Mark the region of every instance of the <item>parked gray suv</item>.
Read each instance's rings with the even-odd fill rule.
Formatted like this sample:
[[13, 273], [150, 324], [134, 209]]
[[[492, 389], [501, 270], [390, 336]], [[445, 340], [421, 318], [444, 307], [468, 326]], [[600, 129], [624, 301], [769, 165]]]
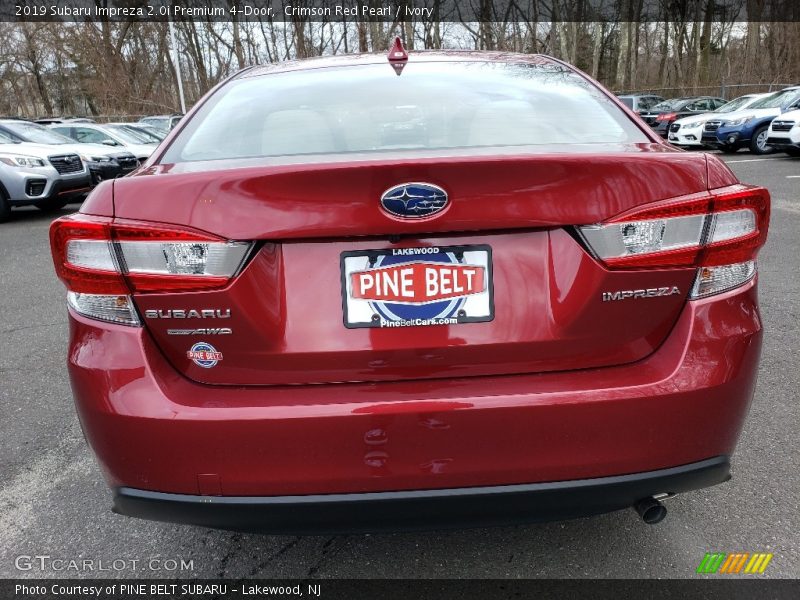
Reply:
[[90, 171], [77, 154], [60, 152], [54, 147], [35, 144], [17, 143], [0, 144], [0, 222], [7, 220], [12, 207], [17, 206], [33, 205], [42, 210], [55, 210], [61, 208], [69, 202], [82, 199], [91, 187]]

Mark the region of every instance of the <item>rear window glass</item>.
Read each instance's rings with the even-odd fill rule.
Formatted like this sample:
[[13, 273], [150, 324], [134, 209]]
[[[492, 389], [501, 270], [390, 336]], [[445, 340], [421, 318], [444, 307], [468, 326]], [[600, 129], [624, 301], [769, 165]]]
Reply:
[[161, 161], [167, 163], [221, 159], [380, 152], [384, 151], [471, 148], [526, 145], [649, 142], [647, 136], [607, 97], [588, 81], [557, 64], [465, 63], [410, 63], [398, 77], [390, 65], [385, 63], [272, 74], [235, 80], [207, 102], [172, 143]]
[[619, 97], [620, 100], [629, 108], [634, 108], [634, 99], [631, 97]]
[[678, 106], [687, 102], [685, 99], [669, 99], [655, 105], [652, 109], [654, 111], [664, 111], [677, 108]]

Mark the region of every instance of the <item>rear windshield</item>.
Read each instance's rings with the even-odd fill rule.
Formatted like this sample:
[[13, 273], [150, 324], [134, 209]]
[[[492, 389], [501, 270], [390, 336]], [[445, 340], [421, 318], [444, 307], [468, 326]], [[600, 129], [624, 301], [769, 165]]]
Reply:
[[665, 111], [676, 108], [680, 105], [686, 103], [688, 100], [681, 98], [671, 99], [663, 101], [657, 104], [651, 108], [651, 111]]
[[627, 107], [632, 109], [634, 106], [634, 99], [631, 97], [620, 96], [619, 99], [622, 103], [624, 103]]
[[608, 97], [586, 80], [557, 64], [469, 63], [408, 63], [399, 77], [388, 63], [281, 73], [235, 80], [210, 99], [182, 130], [161, 160], [166, 163], [237, 158], [343, 154], [406, 150], [432, 150], [510, 146], [648, 142], [648, 138]]
[[160, 127], [164, 128], [168, 126], [168, 118], [164, 117], [150, 117], [148, 118], [144, 118], [139, 121], [142, 123], [149, 124], [155, 127]]

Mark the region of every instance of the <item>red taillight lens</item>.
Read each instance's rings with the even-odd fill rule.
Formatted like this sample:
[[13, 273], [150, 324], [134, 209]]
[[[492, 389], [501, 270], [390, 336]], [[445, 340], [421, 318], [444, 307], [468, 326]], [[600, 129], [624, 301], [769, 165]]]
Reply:
[[55, 220], [50, 227], [51, 250], [57, 275], [70, 291], [91, 294], [123, 295], [130, 293], [115, 259], [111, 244], [111, 219], [79, 214], [75, 214]]
[[763, 188], [739, 185], [715, 191], [711, 194], [695, 195], [679, 199], [655, 203], [623, 214], [605, 223], [578, 228], [595, 255], [611, 269], [628, 269], [715, 266], [746, 262], [754, 259], [766, 240], [769, 220], [769, 193]]
[[[740, 189], [715, 196], [714, 207], [715, 217], [712, 230], [700, 262], [700, 266], [716, 266], [742, 262], [755, 259], [760, 249], [767, 241], [770, 213], [770, 197], [768, 191], [763, 188]], [[733, 217], [748, 213], [753, 226], [746, 226], [743, 219], [734, 219]]]
[[658, 121], [669, 121], [673, 120], [677, 118], [677, 113], [672, 112], [674, 113], [663, 113], [657, 116], [656, 119]]
[[70, 291], [88, 294], [127, 294], [131, 292], [157, 292], [205, 290], [223, 288], [238, 271], [247, 255], [252, 244], [245, 242], [230, 242], [202, 232], [181, 228], [77, 214], [54, 221], [50, 230], [52, 251], [57, 274]]

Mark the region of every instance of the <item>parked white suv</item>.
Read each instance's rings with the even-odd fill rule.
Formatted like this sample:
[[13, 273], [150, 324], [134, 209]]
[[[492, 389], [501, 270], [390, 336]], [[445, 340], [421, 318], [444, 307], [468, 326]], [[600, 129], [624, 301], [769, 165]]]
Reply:
[[82, 199], [89, 190], [91, 183], [90, 174], [87, 166], [76, 153], [62, 152], [51, 146], [23, 143], [0, 143], [0, 222], [7, 219], [13, 206], [33, 205], [43, 210], [56, 210], [71, 201]]
[[771, 123], [768, 132], [767, 144], [773, 147], [776, 151], [783, 152], [791, 156], [800, 157], [800, 110], [794, 110], [782, 114], [775, 118]]
[[703, 147], [702, 138], [703, 129], [706, 122], [712, 119], [719, 118], [721, 114], [728, 113], [748, 108], [752, 103], [770, 94], [764, 93], [762, 94], [752, 94], [744, 95], [734, 99], [712, 112], [695, 115], [676, 120], [670, 126], [668, 140], [675, 145], [683, 147]]

